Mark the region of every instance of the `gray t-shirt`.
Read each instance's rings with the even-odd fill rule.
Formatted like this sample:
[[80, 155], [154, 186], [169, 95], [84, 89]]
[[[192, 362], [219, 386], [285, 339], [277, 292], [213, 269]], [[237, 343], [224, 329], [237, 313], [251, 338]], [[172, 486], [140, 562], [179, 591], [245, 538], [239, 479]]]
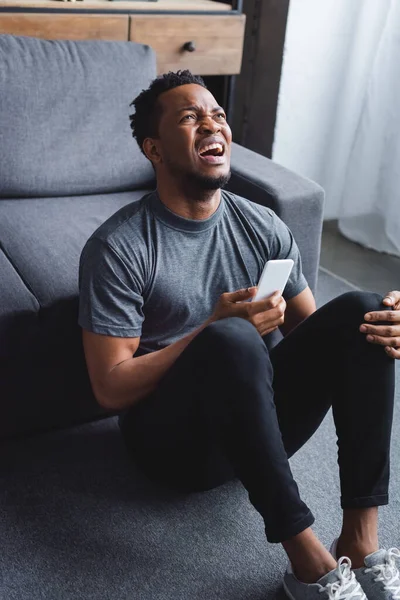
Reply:
[[227, 192], [223, 190], [219, 207], [209, 218], [202, 220], [187, 219], [172, 212], [160, 200], [157, 192], [153, 192], [119, 210], [97, 229], [86, 243], [81, 255], [79, 275], [80, 296], [79, 323], [82, 328], [98, 334], [120, 337], [141, 337], [138, 354], [155, 351], [166, 347], [194, 330], [210, 317], [221, 294], [257, 285], [266, 260], [290, 258], [294, 260], [294, 267], [283, 294], [286, 301], [306, 289], [307, 283], [302, 272], [299, 250], [290, 231], [272, 210]]

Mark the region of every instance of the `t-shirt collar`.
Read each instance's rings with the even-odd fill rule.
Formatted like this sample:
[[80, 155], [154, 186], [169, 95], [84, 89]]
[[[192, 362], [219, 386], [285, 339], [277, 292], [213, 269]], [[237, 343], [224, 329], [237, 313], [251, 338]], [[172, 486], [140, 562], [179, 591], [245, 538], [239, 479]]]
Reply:
[[213, 214], [206, 219], [191, 219], [178, 215], [170, 210], [160, 199], [156, 190], [150, 197], [150, 205], [154, 215], [163, 223], [175, 229], [191, 232], [200, 232], [211, 228], [218, 222], [222, 215], [224, 210], [224, 199], [222, 192], [219, 206]]

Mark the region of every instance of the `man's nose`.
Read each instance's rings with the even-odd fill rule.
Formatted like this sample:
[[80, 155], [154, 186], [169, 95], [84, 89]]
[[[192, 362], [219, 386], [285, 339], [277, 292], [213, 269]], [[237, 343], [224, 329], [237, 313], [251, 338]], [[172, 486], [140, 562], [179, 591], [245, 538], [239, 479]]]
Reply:
[[199, 128], [201, 133], [214, 133], [218, 132], [222, 129], [221, 128], [220, 124], [215, 121], [212, 117], [205, 117], [202, 121]]

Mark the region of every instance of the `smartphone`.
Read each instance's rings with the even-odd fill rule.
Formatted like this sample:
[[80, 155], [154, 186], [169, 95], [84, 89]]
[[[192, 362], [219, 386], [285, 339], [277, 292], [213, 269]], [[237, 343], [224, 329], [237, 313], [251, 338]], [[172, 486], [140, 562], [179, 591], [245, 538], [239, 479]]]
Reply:
[[279, 260], [273, 260], [267, 261], [265, 265], [259, 281], [256, 295], [252, 299], [252, 301], [258, 301], [263, 299], [278, 291], [283, 292], [294, 264], [293, 259], [283, 259]]

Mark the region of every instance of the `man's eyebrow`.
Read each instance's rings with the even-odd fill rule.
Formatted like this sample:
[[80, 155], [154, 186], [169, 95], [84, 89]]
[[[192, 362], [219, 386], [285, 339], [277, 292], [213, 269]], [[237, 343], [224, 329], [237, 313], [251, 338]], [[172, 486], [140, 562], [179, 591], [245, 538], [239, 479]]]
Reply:
[[[200, 107], [196, 105], [191, 105], [193, 106], [187, 106], [182, 108], [178, 110], [178, 114], [179, 113], [187, 111], [201, 112], [203, 109]], [[223, 108], [219, 106], [215, 106], [211, 111], [213, 113], [220, 112], [220, 111], [224, 112]]]

